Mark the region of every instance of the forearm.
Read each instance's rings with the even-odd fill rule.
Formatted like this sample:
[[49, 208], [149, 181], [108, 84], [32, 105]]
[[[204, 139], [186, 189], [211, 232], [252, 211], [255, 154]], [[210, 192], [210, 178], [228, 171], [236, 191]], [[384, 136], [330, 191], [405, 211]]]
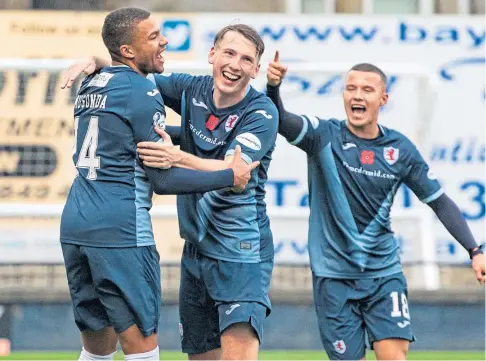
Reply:
[[206, 172], [180, 168], [173, 168], [166, 170], [162, 170], [154, 168], [145, 167], [146, 173], [153, 187], [155, 193], [160, 195], [177, 194], [187, 194], [202, 193], [214, 190], [233, 187], [234, 183], [234, 174], [232, 169], [227, 169], [214, 172]]
[[93, 58], [95, 62], [96, 66], [97, 71], [98, 70], [102, 68], [107, 67], [111, 65], [111, 61], [107, 59], [94, 56]]
[[191, 154], [181, 151], [183, 155], [181, 159], [175, 166], [180, 167], [201, 171], [217, 171], [224, 170], [229, 168], [229, 164], [224, 160], [206, 159], [200, 158]]
[[279, 115], [279, 127], [278, 132], [283, 136], [290, 142], [294, 141], [300, 134], [302, 130], [303, 126], [303, 121], [302, 117], [296, 114], [286, 111], [279, 93], [280, 86], [272, 86], [267, 83], [267, 95], [277, 107]]
[[441, 222], [453, 237], [467, 250], [473, 249], [478, 246], [466, 221], [457, 205], [445, 193], [438, 198], [428, 204], [434, 211]]

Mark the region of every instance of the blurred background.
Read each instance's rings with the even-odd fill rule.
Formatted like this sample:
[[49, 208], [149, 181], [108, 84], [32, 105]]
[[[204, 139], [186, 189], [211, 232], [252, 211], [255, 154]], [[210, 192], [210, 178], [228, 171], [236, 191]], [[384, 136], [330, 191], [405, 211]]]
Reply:
[[[289, 73], [281, 89], [286, 107], [293, 112], [329, 118], [344, 118], [342, 102], [343, 73], [355, 63], [372, 62], [382, 67], [389, 77], [390, 102], [382, 111], [381, 123], [406, 133], [417, 145], [448, 193], [459, 205], [479, 243], [485, 243], [485, 38], [485, 0], [246, 0], [241, 2], [220, 0], [64, 0], [0, 0], [0, 190], [0, 352], [35, 350], [80, 350], [80, 340], [73, 319], [59, 242], [59, 217], [74, 174], [71, 156], [73, 129], [73, 101], [77, 90], [60, 90], [60, 83], [64, 72], [74, 59], [89, 55], [107, 56], [100, 35], [103, 19], [108, 11], [125, 6], [145, 7], [153, 12], [169, 42], [166, 54], [166, 71], [207, 74], [212, 71], [206, 59], [215, 33], [225, 25], [242, 22], [254, 26], [267, 44], [260, 74], [252, 86], [264, 90], [266, 66], [278, 49], [283, 63], [289, 64]], [[402, 258], [410, 289], [409, 299], [414, 329], [418, 339], [411, 350], [485, 351], [485, 323], [484, 288], [479, 287], [470, 268], [468, 255], [435, 218], [427, 206], [422, 205], [406, 187], [402, 187], [396, 196], [393, 226], [400, 239]], [[271, 292], [274, 309], [266, 324], [263, 349], [321, 350], [313, 306], [307, 250], [307, 223], [308, 207], [306, 160], [303, 154], [279, 138], [267, 185], [267, 200], [275, 238], [276, 260]], [[160, 349], [179, 349], [177, 298], [182, 241], [178, 235], [174, 197], [155, 197], [152, 213], [157, 246], [161, 255], [163, 298], [160, 338]], [[177, 125], [179, 118], [170, 112], [169, 122]]]

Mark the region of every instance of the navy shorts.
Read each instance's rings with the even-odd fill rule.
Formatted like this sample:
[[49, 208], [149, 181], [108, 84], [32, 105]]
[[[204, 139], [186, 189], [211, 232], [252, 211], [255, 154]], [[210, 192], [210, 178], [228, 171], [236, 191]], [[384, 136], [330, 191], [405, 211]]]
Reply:
[[207, 257], [199, 253], [194, 245], [186, 241], [181, 262], [181, 280], [179, 296], [180, 318], [180, 327], [182, 351], [189, 354], [199, 354], [221, 347], [220, 337], [224, 330], [235, 323], [249, 323], [254, 330], [260, 342], [262, 341], [264, 320], [271, 313], [271, 304], [268, 296], [268, 292], [273, 265], [273, 260], [257, 263], [244, 263], [224, 261]]
[[321, 338], [324, 347], [330, 359], [357, 360], [364, 357], [366, 349], [365, 334], [367, 334], [369, 343], [372, 348], [373, 342], [388, 339], [402, 339], [414, 341], [407, 299], [408, 295], [406, 281], [402, 272], [385, 277], [373, 279], [360, 279], [354, 280], [336, 279], [313, 276], [314, 298]]
[[161, 302], [161, 290], [159, 256], [155, 246], [134, 247], [126, 248], [104, 248], [83, 246], [61, 243], [67, 274], [68, 283], [73, 305], [75, 321], [80, 331], [97, 331], [109, 326], [113, 326], [117, 334], [136, 324], [145, 337], [157, 332]]

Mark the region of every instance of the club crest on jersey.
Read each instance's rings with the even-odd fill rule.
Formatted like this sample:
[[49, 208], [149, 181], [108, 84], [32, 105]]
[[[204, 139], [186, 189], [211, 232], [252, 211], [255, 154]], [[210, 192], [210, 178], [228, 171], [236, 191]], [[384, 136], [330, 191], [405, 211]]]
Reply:
[[219, 118], [218, 118], [212, 114], [208, 117], [208, 118], [206, 122], [206, 128], [211, 131], [212, 131], [215, 129], [219, 122]]
[[387, 162], [388, 164], [392, 165], [396, 163], [399, 157], [399, 150], [398, 148], [390, 147], [384, 147], [384, 158]]
[[153, 116], [154, 126], [159, 127], [157, 128], [165, 129], [165, 116], [160, 112], [156, 112]]
[[227, 132], [231, 131], [234, 127], [236, 123], [239, 118], [238, 115], [229, 115], [227, 119], [225, 124], [225, 128], [226, 132]]
[[335, 340], [337, 341], [333, 342], [333, 346], [336, 352], [337, 352], [340, 354], [344, 354], [346, 350], [346, 345], [343, 340]]

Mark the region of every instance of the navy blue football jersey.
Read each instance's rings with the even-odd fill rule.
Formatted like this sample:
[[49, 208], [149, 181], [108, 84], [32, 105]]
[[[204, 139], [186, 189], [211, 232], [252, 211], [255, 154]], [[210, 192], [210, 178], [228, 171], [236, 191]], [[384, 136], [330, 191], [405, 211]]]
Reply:
[[397, 131], [380, 126], [380, 137], [371, 140], [359, 138], [349, 131], [345, 121], [327, 120], [303, 116], [303, 127], [299, 136], [290, 142], [305, 151], [308, 156], [308, 177], [310, 212], [308, 243], [312, 271], [318, 276], [333, 278], [373, 278], [382, 277], [402, 271], [399, 256], [399, 244], [391, 228], [390, 219], [390, 210], [395, 194], [402, 183], [406, 184], [423, 202], [428, 203], [438, 198], [444, 191], [415, 146], [407, 137]]
[[209, 76], [193, 76], [185, 74], [156, 74], [152, 79], [163, 96], [165, 104], [181, 115], [181, 149], [202, 158], [223, 160], [227, 156], [233, 154], [236, 145], [241, 145], [242, 157], [246, 162], [260, 161], [260, 166], [252, 171], [252, 178], [244, 192], [238, 193], [228, 190], [213, 191], [202, 194], [178, 196], [177, 202], [181, 237], [195, 244], [202, 253], [210, 257], [224, 260], [251, 263], [273, 258], [273, 241], [266, 212], [264, 185], [275, 144], [278, 127], [278, 112], [271, 100], [263, 94], [250, 87], [242, 101], [228, 108], [217, 109], [213, 101], [213, 78]]
[[153, 245], [154, 241], [149, 210], [152, 204], [152, 188], [144, 171], [137, 158], [136, 143], [142, 141], [158, 141], [161, 137], [154, 131], [154, 123], [160, 125], [165, 122], [165, 110], [161, 95], [151, 82], [127, 66], [106, 67], [98, 73], [88, 76], [83, 82], [77, 95], [74, 106], [75, 126], [75, 142], [72, 158], [78, 173], [71, 187], [61, 219], [61, 241], [65, 243], [99, 247], [127, 247]]

